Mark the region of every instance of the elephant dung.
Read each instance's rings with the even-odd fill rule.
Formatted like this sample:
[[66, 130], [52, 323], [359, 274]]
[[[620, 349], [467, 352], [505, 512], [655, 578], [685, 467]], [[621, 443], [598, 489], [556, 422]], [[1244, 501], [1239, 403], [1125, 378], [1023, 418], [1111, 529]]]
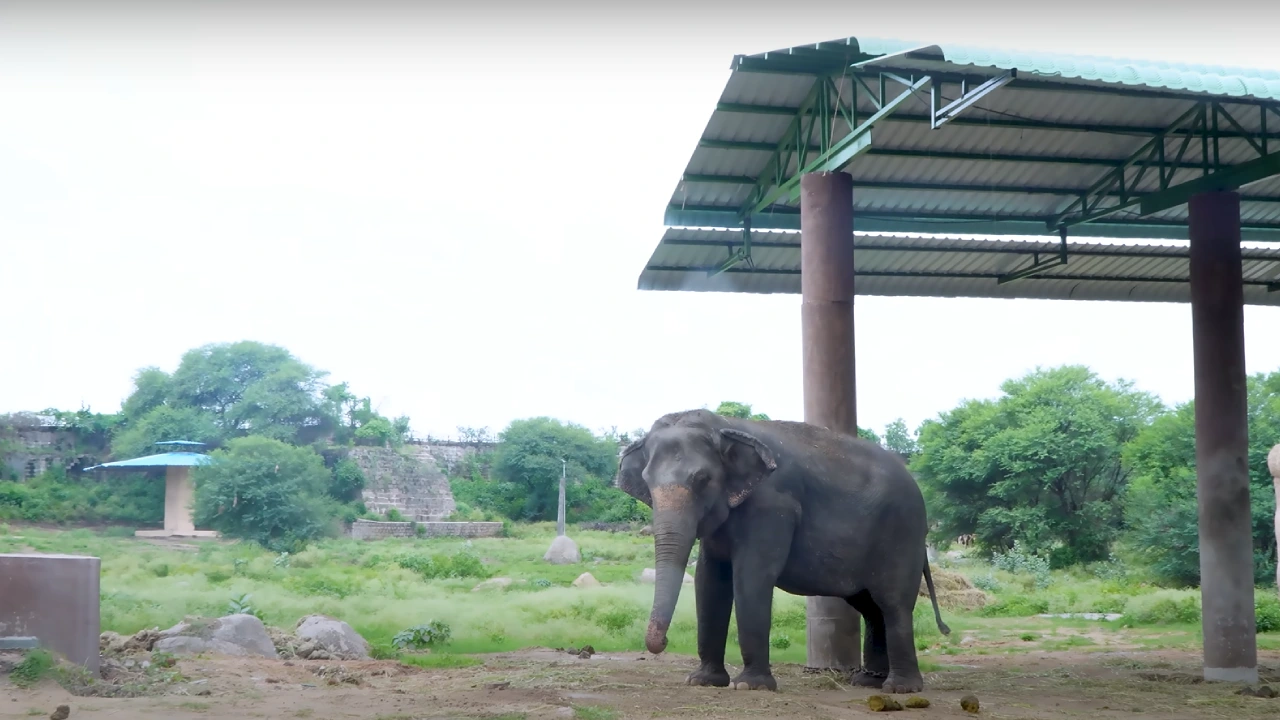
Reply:
[[899, 711], [903, 709], [902, 705], [895, 699], [887, 695], [872, 695], [867, 700], [868, 707], [874, 712]]
[[970, 713], [978, 713], [980, 708], [979, 700], [974, 694], [967, 694], [960, 699], [960, 705], [963, 710]]
[[909, 697], [905, 702], [905, 707], [913, 709], [922, 709], [930, 706], [930, 701], [925, 698], [917, 696]]

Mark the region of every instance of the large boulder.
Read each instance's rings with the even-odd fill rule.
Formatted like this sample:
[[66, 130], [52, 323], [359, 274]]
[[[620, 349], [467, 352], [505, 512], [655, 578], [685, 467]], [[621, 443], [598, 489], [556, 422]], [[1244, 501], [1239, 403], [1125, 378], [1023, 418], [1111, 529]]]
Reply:
[[157, 652], [187, 655], [210, 652], [228, 655], [277, 658], [276, 649], [263, 623], [255, 616], [244, 614], [235, 614], [216, 619], [190, 618], [160, 633], [152, 649]]
[[[348, 623], [323, 615], [310, 615], [301, 619], [297, 624], [295, 633], [300, 642], [296, 652], [301, 657], [313, 659], [328, 659], [352, 661], [369, 659], [369, 645]], [[311, 650], [303, 654], [309, 644]], [[324, 657], [317, 657], [318, 653]]]
[[543, 560], [553, 564], [575, 564], [581, 562], [581, 555], [575, 542], [565, 534], [555, 538], [544, 556]]

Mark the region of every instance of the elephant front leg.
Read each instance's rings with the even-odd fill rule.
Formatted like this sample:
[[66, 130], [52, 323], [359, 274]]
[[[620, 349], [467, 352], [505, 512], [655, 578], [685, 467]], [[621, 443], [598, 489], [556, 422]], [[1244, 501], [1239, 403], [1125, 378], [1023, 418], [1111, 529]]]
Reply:
[[777, 683], [771, 672], [769, 653], [769, 639], [771, 627], [773, 590], [776, 576], [763, 572], [758, 568], [747, 570], [734, 566], [734, 596], [740, 647], [744, 665], [743, 671], [731, 681], [734, 689], [758, 689], [777, 690]]
[[694, 580], [697, 622], [697, 645], [700, 667], [687, 677], [687, 685], [725, 687], [730, 684], [730, 676], [724, 664], [728, 630], [734, 596], [733, 591], [732, 568], [729, 563], [709, 559], [700, 548]]

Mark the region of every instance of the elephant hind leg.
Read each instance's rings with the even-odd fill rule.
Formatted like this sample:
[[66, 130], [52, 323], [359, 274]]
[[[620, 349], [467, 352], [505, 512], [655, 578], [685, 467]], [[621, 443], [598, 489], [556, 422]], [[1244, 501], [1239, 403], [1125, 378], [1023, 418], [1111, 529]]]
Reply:
[[882, 687], [884, 691], [891, 693], [907, 693], [920, 692], [924, 687], [923, 677], [919, 669], [914, 642], [914, 634], [912, 605], [905, 604], [887, 605], [882, 609], [889, 664], [889, 673]]
[[883, 614], [868, 592], [864, 590], [846, 600], [864, 617], [865, 629], [863, 655], [863, 667], [851, 679], [852, 684], [864, 687], [880, 688], [885, 682], [890, 670], [890, 662], [887, 650], [885, 621]]

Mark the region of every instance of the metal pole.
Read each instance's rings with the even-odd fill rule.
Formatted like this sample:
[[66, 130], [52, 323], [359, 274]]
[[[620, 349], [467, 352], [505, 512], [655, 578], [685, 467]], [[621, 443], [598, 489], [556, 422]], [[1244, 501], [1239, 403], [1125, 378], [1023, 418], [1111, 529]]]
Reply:
[[1197, 482], [1205, 680], [1252, 683], [1258, 682], [1249, 483], [1247, 402], [1244, 345], [1242, 265], [1239, 195], [1233, 192], [1211, 192], [1194, 195], [1189, 201], [1190, 283], [1193, 330]]
[[565, 536], [566, 492], [566, 483], [567, 461], [562, 458], [562, 475], [559, 486], [557, 526], [557, 536]]
[[[811, 173], [801, 177], [801, 259], [804, 422], [856, 435], [856, 405], [853, 308], [854, 284], [852, 177], [847, 173]], [[842, 598], [810, 597], [806, 599], [806, 671], [831, 669], [846, 672], [860, 668], [860, 615]]]

